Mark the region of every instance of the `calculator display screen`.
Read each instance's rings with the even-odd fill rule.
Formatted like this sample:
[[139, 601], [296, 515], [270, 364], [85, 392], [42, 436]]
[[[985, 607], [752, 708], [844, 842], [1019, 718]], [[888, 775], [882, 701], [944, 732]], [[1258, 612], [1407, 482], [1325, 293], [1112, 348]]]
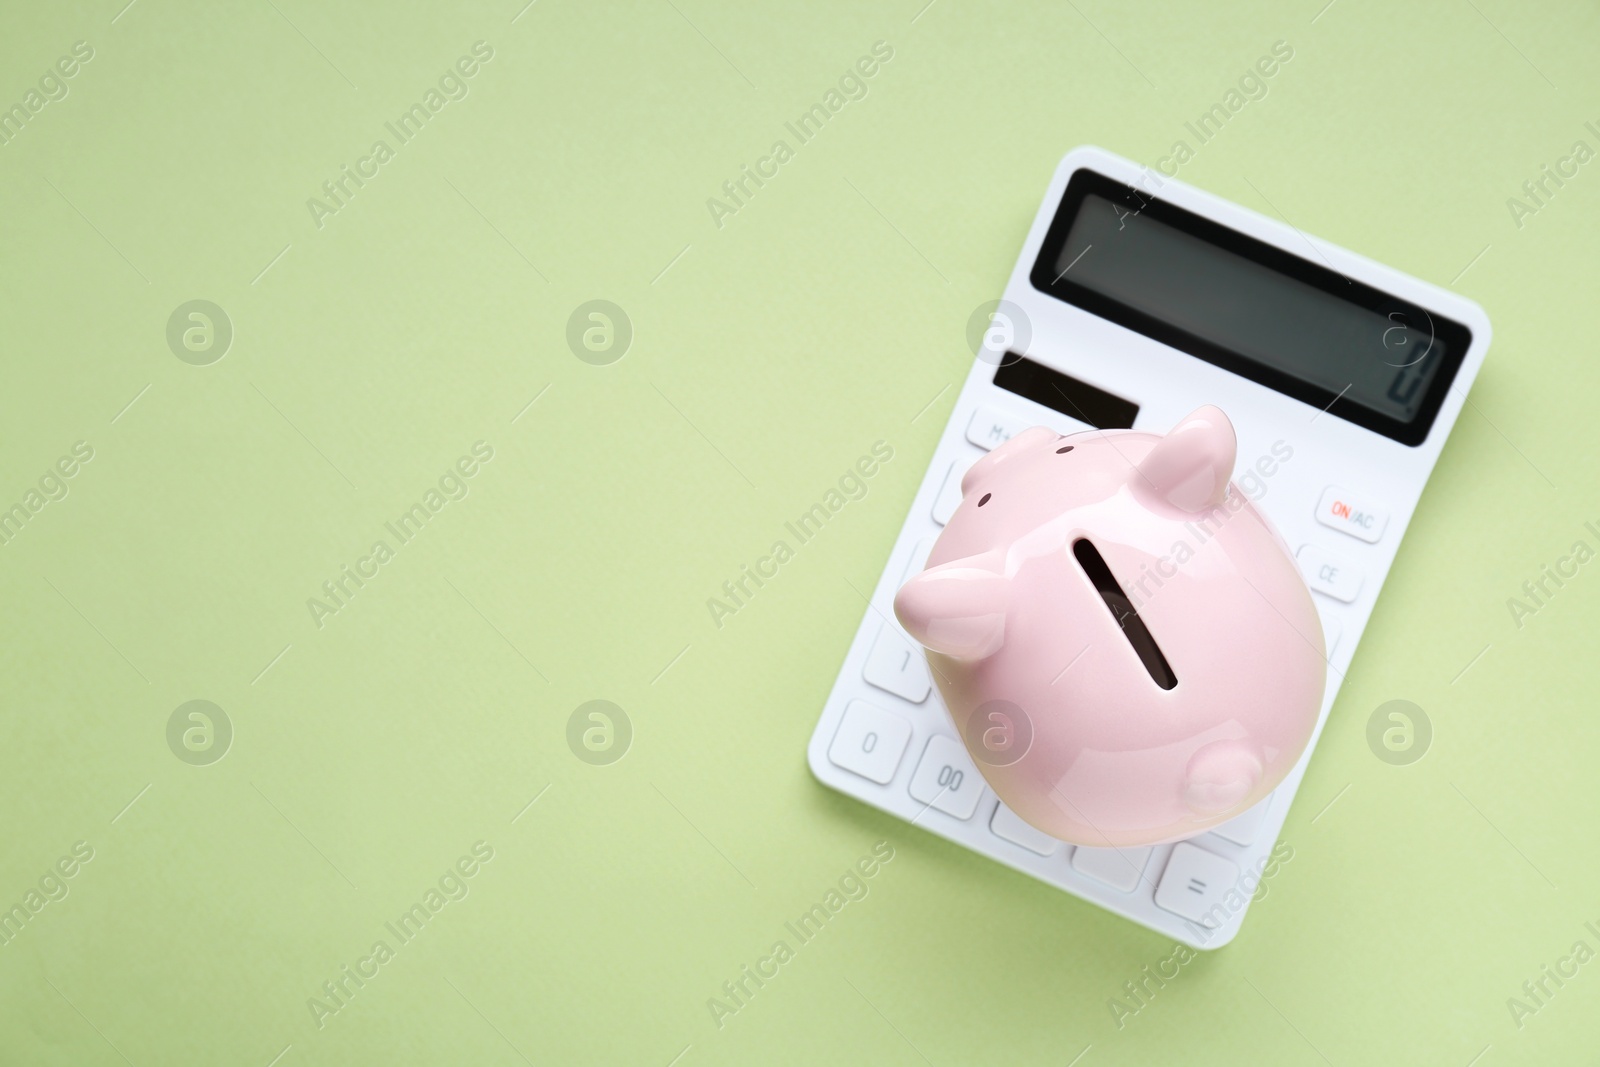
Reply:
[[1307, 241], [1301, 257], [1092, 172], [1076, 173], [1031, 276], [1035, 287], [1115, 322], [1410, 445], [1423, 441], [1471, 338], [1466, 327], [1335, 271]]

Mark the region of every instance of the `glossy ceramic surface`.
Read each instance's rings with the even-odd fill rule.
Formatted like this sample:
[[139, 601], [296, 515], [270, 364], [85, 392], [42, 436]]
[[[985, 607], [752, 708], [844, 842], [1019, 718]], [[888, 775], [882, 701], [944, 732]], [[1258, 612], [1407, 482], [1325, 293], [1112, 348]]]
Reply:
[[1232, 425], [1216, 407], [1202, 407], [1164, 436], [1126, 429], [1061, 436], [1041, 426], [1026, 430], [978, 461], [963, 478], [961, 503], [931, 551], [927, 566], [898, 592], [894, 610], [910, 634], [925, 646], [936, 683], [975, 762], [1005, 804], [1037, 829], [1078, 845], [1124, 847], [1179, 839], [1221, 823], [1263, 799], [1293, 767], [1312, 735], [1325, 687], [1325, 641], [1310, 594], [1286, 545], [1230, 476], [1237, 451]]

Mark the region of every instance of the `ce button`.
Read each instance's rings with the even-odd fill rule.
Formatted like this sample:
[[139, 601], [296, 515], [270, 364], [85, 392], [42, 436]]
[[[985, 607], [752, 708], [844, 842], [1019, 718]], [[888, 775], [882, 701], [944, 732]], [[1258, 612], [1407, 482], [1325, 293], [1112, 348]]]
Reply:
[[1358, 566], [1347, 558], [1312, 544], [1305, 544], [1300, 547], [1296, 557], [1307, 583], [1313, 590], [1345, 603], [1352, 602], [1360, 592], [1364, 577]]

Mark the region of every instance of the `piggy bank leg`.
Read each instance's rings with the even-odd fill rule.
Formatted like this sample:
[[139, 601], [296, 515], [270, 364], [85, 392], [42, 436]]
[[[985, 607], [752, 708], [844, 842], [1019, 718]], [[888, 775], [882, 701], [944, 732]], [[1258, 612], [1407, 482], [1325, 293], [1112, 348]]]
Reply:
[[1256, 748], [1242, 741], [1226, 740], [1209, 743], [1199, 749], [1189, 761], [1183, 786], [1183, 797], [1189, 808], [1198, 815], [1211, 816], [1227, 811], [1236, 806], [1252, 792], [1260, 781], [1263, 773], [1263, 762]]

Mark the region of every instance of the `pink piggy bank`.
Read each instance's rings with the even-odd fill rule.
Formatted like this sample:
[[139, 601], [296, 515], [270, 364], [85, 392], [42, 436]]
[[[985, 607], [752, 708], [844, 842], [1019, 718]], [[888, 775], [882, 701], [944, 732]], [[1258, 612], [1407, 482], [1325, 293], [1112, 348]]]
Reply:
[[1230, 479], [1237, 449], [1233, 427], [1221, 410], [1207, 406], [1192, 413], [1165, 436], [1126, 430], [1086, 432], [1063, 437], [1044, 427], [1029, 428], [978, 461], [962, 480], [963, 499], [931, 552], [927, 567], [898, 590], [894, 610], [907, 631], [922, 644], [941, 693], [974, 761], [1001, 800], [1026, 822], [1063, 841], [1095, 847], [1129, 847], [1181, 839], [1227, 820], [1266, 797], [1295, 765], [1313, 734], [1324, 692], [1326, 660], [1321, 624], [1298, 567], [1273, 527]]

